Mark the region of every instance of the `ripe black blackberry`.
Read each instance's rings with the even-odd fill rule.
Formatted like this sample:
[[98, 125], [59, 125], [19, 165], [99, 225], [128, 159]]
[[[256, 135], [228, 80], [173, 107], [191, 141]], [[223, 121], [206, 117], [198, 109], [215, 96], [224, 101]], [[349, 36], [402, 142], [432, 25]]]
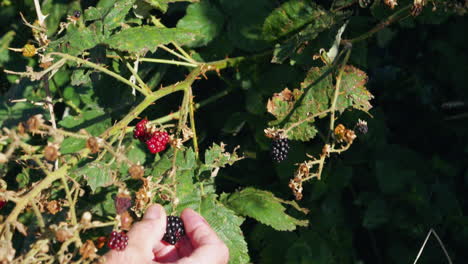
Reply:
[[278, 138], [273, 140], [271, 147], [271, 151], [272, 159], [277, 162], [280, 162], [286, 159], [287, 157], [288, 152], [289, 148], [289, 143], [287, 138]]
[[166, 233], [164, 235], [162, 240], [170, 244], [175, 245], [185, 234], [185, 230], [184, 225], [180, 217], [174, 216], [168, 216], [167, 219]]

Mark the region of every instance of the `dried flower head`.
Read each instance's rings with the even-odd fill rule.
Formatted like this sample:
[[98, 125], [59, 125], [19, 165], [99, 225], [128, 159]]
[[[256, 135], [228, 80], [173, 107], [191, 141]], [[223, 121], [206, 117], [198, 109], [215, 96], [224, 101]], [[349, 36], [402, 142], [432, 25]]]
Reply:
[[351, 144], [354, 140], [356, 137], [356, 135], [354, 131], [349, 129], [347, 129], [345, 133], [344, 140], [346, 143]]
[[63, 242], [73, 237], [73, 234], [71, 230], [65, 227], [61, 227], [57, 229], [55, 233], [55, 237], [59, 242]]
[[128, 211], [123, 212], [125, 213], [120, 214], [120, 218], [121, 228], [123, 230], [130, 230], [131, 227], [133, 222], [133, 218], [132, 217]]
[[342, 142], [344, 139], [346, 131], [346, 127], [342, 124], [340, 124], [336, 126], [334, 130], [334, 134], [336, 138], [337, 142]]
[[86, 145], [89, 150], [90, 150], [91, 154], [98, 153], [101, 147], [102, 139], [95, 137], [89, 137], [87, 140]]
[[92, 260], [98, 257], [97, 253], [96, 255], [97, 249], [92, 240], [87, 240], [81, 247], [79, 251], [83, 259], [90, 259]]
[[28, 131], [32, 132], [33, 133], [37, 132], [42, 125], [44, 124], [44, 120], [42, 114], [37, 114], [39, 115], [35, 115], [29, 118], [26, 123]]
[[143, 178], [144, 174], [144, 167], [140, 165], [136, 164], [133, 164], [129, 169], [129, 173], [133, 179], [139, 179]]
[[46, 207], [48, 212], [54, 215], [62, 210], [62, 208], [60, 202], [56, 200], [51, 201], [47, 202]]
[[52, 162], [56, 160], [60, 154], [58, 147], [54, 144], [49, 144], [49, 145], [45, 147], [44, 152], [44, 158], [49, 161]]

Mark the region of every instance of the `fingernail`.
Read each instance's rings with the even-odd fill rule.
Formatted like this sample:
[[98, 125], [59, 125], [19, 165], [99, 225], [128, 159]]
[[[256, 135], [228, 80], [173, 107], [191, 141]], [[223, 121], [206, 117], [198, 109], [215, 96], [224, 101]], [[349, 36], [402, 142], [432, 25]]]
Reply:
[[144, 216], [144, 219], [153, 220], [158, 220], [161, 216], [161, 210], [163, 210], [163, 208], [159, 205], [155, 204], [157, 205], [153, 205], [148, 208]]

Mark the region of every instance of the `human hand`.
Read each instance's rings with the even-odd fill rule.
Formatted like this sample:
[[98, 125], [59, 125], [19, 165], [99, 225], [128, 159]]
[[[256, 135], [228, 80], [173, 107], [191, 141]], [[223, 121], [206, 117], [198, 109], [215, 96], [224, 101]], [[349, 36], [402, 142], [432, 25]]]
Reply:
[[161, 241], [166, 229], [166, 220], [167, 216], [163, 207], [157, 204], [149, 207], [141, 221], [134, 224], [131, 229], [127, 234], [129, 238], [127, 247], [122, 251], [111, 250], [105, 255], [106, 263], [118, 264], [119, 263], [129, 264], [134, 263], [163, 263], [186, 264], [227, 264], [229, 257], [229, 252], [226, 246], [212, 229], [203, 217], [191, 209], [185, 209], [180, 216], [184, 223], [186, 234], [176, 245], [170, 245]]

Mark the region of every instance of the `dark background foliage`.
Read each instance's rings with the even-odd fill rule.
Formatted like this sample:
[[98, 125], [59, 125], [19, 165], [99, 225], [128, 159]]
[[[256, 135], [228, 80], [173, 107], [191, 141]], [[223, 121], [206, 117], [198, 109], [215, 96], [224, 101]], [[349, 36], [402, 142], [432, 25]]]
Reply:
[[[434, 229], [443, 241], [454, 263], [461, 263], [468, 258], [465, 247], [468, 236], [467, 198], [465, 194], [468, 183], [468, 92], [468, 55], [466, 30], [468, 23], [466, 16], [445, 16], [440, 13], [433, 14], [427, 6], [420, 17], [407, 19], [380, 31], [367, 40], [354, 44], [350, 63], [368, 73], [369, 81], [368, 88], [375, 97], [370, 115], [347, 110], [338, 121], [352, 127], [358, 118], [368, 120], [370, 133], [357, 139], [349, 151], [333, 157], [327, 164], [321, 181], [315, 180], [305, 184], [304, 197], [299, 205], [310, 209], [308, 227], [301, 227], [292, 232], [280, 232], [248, 218], [242, 226], [253, 263], [411, 263], [430, 229]], [[272, 163], [269, 153], [269, 140], [262, 131], [273, 118], [266, 110], [267, 98], [286, 87], [298, 88], [308, 68], [316, 63], [311, 60], [311, 55], [334, 35], [328, 31], [318, 36], [317, 44], [311, 44], [297, 59], [296, 65], [269, 63], [270, 56], [253, 64], [244, 64], [235, 69], [224, 70], [221, 78], [210, 74], [208, 79], [197, 83], [194, 90], [197, 102], [225, 88], [232, 89], [228, 95], [197, 111], [197, 128], [202, 149], [221, 141], [232, 147], [239, 145], [247, 158], [220, 172], [216, 180], [219, 192], [231, 192], [242, 187], [251, 186], [270, 191], [290, 201], [293, 197], [287, 185], [295, 169], [294, 164], [304, 161], [305, 153], [317, 153], [321, 147], [316, 138], [310, 142], [292, 142], [289, 158], [281, 164]], [[260, 40], [243, 39], [236, 28], [252, 25], [261, 20], [284, 1], [220, 1], [210, 1], [222, 11], [227, 20], [220, 34], [207, 46], [196, 49], [199, 57], [208, 60], [255, 54], [272, 48]], [[134, 99], [128, 95], [129, 89], [107, 77], [94, 83], [96, 103], [108, 111], [113, 119], [119, 119], [127, 112]], [[0, 8], [0, 36], [13, 29], [17, 33], [9, 46], [21, 47], [32, 38], [30, 34], [18, 17], [19, 10], [31, 19], [35, 16], [32, 1], [16, 1]], [[343, 38], [351, 38], [365, 32], [391, 12], [385, 9], [362, 9], [355, 6], [346, 11], [353, 12]], [[9, 104], [6, 99], [19, 97], [33, 86], [26, 80], [14, 85], [16, 79], [1, 72], [0, 77], [2, 104]], [[443, 252], [433, 237], [427, 244], [420, 263], [446, 263]], [[163, 65], [147, 69], [154, 74], [164, 74], [163, 85], [182, 79], [186, 71], [182, 68], [169, 68]], [[181, 98], [174, 96], [144, 112], [144, 116], [155, 118], [174, 110]], [[34, 62], [10, 51], [7, 60], [1, 60], [1, 69], [20, 70]], [[185, 13], [186, 4], [177, 3], [170, 7], [163, 21], [166, 26], [173, 26]], [[58, 76], [53, 90], [55, 96], [75, 100], [76, 94], [66, 96], [69, 79]], [[30, 112], [23, 111], [21, 116], [3, 116], [3, 126], [9, 127], [28, 117]], [[45, 1], [56, 7], [68, 5], [67, 1]], [[97, 1], [81, 1], [82, 10], [93, 4]], [[57, 103], [57, 112], [63, 111], [65, 104]], [[317, 1], [329, 8], [329, 1]]]

